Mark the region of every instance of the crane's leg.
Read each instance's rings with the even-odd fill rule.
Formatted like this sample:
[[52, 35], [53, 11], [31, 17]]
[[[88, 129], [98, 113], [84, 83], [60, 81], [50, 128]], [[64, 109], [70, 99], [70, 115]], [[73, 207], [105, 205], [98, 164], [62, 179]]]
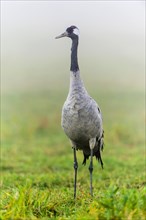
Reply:
[[90, 193], [92, 197], [93, 195], [93, 190], [92, 183], [92, 179], [93, 165], [93, 150], [95, 146], [96, 142], [96, 138], [93, 138], [89, 140], [89, 144], [91, 152], [91, 153], [90, 157], [91, 155], [89, 168], [90, 176]]
[[75, 170], [74, 175], [74, 200], [76, 197], [76, 188], [77, 178], [77, 174], [78, 164], [76, 154], [76, 148], [77, 147], [73, 146], [74, 156], [74, 172]]

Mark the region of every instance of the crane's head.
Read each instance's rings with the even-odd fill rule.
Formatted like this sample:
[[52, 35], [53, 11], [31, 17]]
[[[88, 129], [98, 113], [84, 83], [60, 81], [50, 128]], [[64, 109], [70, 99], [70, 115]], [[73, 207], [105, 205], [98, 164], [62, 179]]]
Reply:
[[80, 37], [79, 36], [79, 29], [75, 26], [71, 26], [67, 28], [65, 32], [55, 38], [56, 39], [58, 39], [64, 37], [68, 37], [72, 39]]

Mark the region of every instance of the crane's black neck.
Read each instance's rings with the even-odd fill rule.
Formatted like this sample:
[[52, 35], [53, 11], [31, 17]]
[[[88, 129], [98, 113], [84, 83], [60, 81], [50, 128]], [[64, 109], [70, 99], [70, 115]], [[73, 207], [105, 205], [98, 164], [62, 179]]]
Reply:
[[74, 72], [77, 72], [79, 70], [78, 61], [77, 55], [78, 43], [78, 37], [74, 38], [72, 40], [71, 57], [71, 63], [70, 70]]

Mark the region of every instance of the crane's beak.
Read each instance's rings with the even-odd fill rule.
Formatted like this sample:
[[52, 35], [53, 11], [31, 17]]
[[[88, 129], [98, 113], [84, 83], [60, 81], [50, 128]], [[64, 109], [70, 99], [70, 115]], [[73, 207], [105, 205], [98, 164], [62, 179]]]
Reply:
[[64, 37], [67, 37], [69, 35], [67, 34], [69, 33], [65, 32], [60, 35], [54, 38], [57, 39]]

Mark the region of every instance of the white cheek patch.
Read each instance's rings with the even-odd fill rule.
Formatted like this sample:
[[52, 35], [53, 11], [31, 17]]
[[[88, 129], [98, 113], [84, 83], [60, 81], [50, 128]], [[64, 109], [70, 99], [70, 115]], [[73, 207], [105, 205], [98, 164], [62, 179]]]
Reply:
[[76, 27], [73, 31], [73, 33], [77, 35], [78, 37], [80, 35], [78, 27], [77, 29]]

